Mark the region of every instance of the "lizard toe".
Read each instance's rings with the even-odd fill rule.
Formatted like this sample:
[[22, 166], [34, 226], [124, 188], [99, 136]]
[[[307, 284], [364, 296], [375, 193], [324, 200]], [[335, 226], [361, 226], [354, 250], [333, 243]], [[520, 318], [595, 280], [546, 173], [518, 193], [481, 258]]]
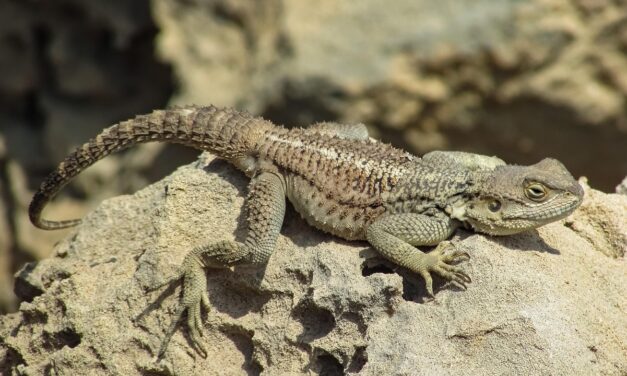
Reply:
[[451, 283], [459, 288], [463, 290], [467, 290], [467, 288], [466, 284], [458, 282], [457, 280], [451, 280], [450, 283]]
[[423, 278], [425, 282], [425, 287], [427, 291], [428, 296], [432, 298], [434, 298], [433, 285], [432, 278], [428, 270], [425, 270], [420, 272], [420, 274]]
[[433, 270], [441, 276], [457, 285], [461, 285], [466, 290], [466, 283], [469, 283], [469, 278], [463, 271], [456, 269], [457, 270], [448, 269], [452, 266], [445, 264], [441, 264], [436, 266]]
[[444, 263], [441, 263], [439, 266], [443, 269], [450, 272], [454, 274], [460, 279], [464, 281], [465, 283], [469, 283], [471, 282], [471, 278], [463, 271], [463, 269], [457, 266], [452, 265]]
[[200, 315], [200, 303], [196, 308], [188, 310], [188, 316], [187, 321], [189, 332], [190, 337], [192, 344], [204, 358], [207, 356], [207, 352], [201, 340], [203, 336], [202, 325], [202, 321]]
[[203, 290], [201, 297], [201, 304], [208, 312], [211, 308], [207, 291], [205, 290]]
[[443, 255], [442, 259], [444, 262], [451, 263], [466, 261], [470, 260], [470, 256], [468, 252], [459, 250], [458, 249], [454, 249], [453, 251], [444, 255]]

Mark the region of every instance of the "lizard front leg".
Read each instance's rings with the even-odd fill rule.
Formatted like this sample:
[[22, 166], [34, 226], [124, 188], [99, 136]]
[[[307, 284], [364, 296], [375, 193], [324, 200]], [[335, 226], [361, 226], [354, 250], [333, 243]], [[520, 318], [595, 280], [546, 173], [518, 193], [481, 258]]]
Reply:
[[209, 300], [207, 292], [207, 281], [205, 268], [221, 268], [239, 264], [256, 264], [261, 265], [267, 262], [275, 248], [277, 239], [283, 222], [286, 204], [284, 179], [277, 174], [269, 172], [263, 172], [251, 180], [247, 202], [248, 218], [248, 231], [246, 239], [243, 243], [232, 241], [220, 241], [196, 248], [186, 255], [178, 274], [162, 285], [183, 279], [183, 293], [180, 304], [174, 318], [163, 339], [157, 357], [162, 357], [180, 319], [187, 311], [187, 323], [192, 343], [204, 357], [208, 353], [200, 341], [202, 334], [201, 305], [209, 310]]
[[[434, 272], [451, 281], [464, 287], [471, 279], [460, 268], [449, 263], [465, 258], [469, 259], [469, 255], [465, 252], [455, 250], [449, 254], [444, 252], [450, 244], [444, 241], [453, 233], [457, 226], [453, 220], [447, 217], [435, 217], [411, 213], [405, 213], [381, 217], [369, 226], [366, 232], [368, 242], [383, 256], [397, 264], [420, 274], [425, 280], [426, 288], [429, 295], [433, 296], [431, 272]], [[413, 246], [428, 245], [437, 245], [436, 249], [429, 253], [424, 253]]]

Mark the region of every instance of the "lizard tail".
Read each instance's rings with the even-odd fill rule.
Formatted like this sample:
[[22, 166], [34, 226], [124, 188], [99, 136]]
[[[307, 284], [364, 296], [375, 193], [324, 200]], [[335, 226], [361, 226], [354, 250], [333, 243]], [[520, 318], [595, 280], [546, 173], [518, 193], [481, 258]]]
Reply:
[[150, 114], [137, 116], [133, 119], [121, 122], [103, 130], [100, 134], [78, 148], [61, 162], [55, 171], [46, 178], [34, 196], [29, 207], [29, 218], [36, 227], [47, 230], [62, 229], [80, 224], [81, 219], [54, 221], [41, 218], [42, 211], [50, 200], [74, 177], [91, 165], [108, 155], [139, 143], [158, 141], [183, 144], [201, 150], [207, 150], [227, 160], [232, 160], [249, 155], [256, 150], [258, 140], [274, 127], [272, 123], [232, 109], [221, 109], [213, 106], [201, 107], [190, 106], [155, 111]]

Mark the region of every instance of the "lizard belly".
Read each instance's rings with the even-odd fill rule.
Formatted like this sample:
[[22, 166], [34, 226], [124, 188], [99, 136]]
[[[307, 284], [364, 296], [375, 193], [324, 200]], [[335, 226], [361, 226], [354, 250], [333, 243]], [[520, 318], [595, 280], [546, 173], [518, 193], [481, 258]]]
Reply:
[[355, 203], [345, 202], [340, 202], [331, 195], [324, 192], [305, 179], [299, 176], [292, 175], [287, 178], [287, 196], [297, 212], [313, 227], [348, 240], [365, 240], [365, 231], [368, 225], [386, 209], [382, 207], [360, 206]]

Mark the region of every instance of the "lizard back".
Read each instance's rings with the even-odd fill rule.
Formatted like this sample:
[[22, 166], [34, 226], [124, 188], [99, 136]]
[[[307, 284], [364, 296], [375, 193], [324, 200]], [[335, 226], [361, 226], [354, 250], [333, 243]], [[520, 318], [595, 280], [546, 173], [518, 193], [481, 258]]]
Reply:
[[364, 235], [364, 228], [385, 211], [385, 197], [407, 173], [408, 166], [418, 158], [406, 152], [383, 143], [368, 139], [349, 139], [300, 128], [288, 129], [276, 128], [265, 136], [259, 147], [259, 158], [271, 161], [284, 172], [287, 179], [287, 195], [297, 211], [313, 226], [346, 239], [361, 239]]

